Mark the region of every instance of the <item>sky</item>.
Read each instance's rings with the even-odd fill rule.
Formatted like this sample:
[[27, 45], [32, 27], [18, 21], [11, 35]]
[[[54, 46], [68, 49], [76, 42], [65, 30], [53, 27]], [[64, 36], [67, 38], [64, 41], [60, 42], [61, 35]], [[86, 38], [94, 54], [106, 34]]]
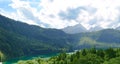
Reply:
[[1, 14], [8, 17], [18, 21], [24, 22], [29, 24], [38, 25], [45, 28], [53, 28], [60, 29], [69, 26], [73, 26], [77, 24], [81, 24], [82, 25], [87, 29], [88, 29], [99, 26], [99, 27], [106, 28], [115, 28], [120, 26], [120, 0], [0, 0], [0, 14]]

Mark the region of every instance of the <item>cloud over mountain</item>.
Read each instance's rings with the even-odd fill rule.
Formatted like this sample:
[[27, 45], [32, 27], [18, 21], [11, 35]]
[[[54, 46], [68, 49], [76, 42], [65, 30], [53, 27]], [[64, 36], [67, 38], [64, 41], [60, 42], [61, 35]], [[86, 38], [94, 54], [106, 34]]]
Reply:
[[[67, 26], [72, 26], [80, 23], [81, 24], [88, 29], [93, 28], [91, 27], [99, 26], [103, 28], [114, 28], [120, 26], [120, 1], [118, 0], [36, 0], [38, 1], [32, 0], [1, 0], [0, 3], [4, 3], [4, 4], [0, 5], [0, 13], [16, 20], [19, 20], [30, 24], [34, 24], [39, 25], [43, 27], [52, 28], [63, 28]], [[4, 5], [6, 6], [1, 6]], [[7, 9], [9, 10], [6, 10]]]

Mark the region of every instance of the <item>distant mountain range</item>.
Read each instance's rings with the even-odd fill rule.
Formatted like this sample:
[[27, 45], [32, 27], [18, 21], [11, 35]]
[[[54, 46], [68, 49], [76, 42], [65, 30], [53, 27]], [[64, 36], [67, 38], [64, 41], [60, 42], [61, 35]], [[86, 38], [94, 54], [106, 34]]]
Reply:
[[62, 29], [63, 31], [69, 34], [74, 34], [83, 32], [87, 32], [87, 29], [80, 24], [78, 24], [74, 26], [69, 26]]
[[120, 26], [116, 28], [116, 30], [120, 30]]
[[[82, 27], [81, 30], [83, 31], [74, 32], [74, 30], [70, 32], [73, 32], [77, 34], [69, 34], [64, 32], [64, 31], [56, 29], [49, 29], [38, 27], [40, 26], [31, 25], [17, 21], [10, 19], [4, 16], [0, 15], [0, 52], [1, 52], [5, 55], [7, 59], [10, 58], [21, 57], [19, 56], [34, 55], [39, 54], [52, 53], [64, 51], [72, 51], [76, 49], [89, 48], [95, 46], [98, 48], [116, 47], [120, 47], [120, 32], [119, 30], [111, 29], [106, 29], [98, 31], [90, 32], [84, 32], [87, 30]], [[83, 25], [76, 25], [75, 29], [74, 27], [73, 29], [78, 30], [76, 29], [80, 27]], [[68, 28], [70, 29], [66, 29], [66, 30], [70, 30], [71, 27]], [[79, 32], [81, 33], [78, 33]]]
[[62, 29], [65, 33], [72, 34], [74, 34], [86, 32], [91, 32], [98, 31], [103, 29], [105, 29], [99, 26], [96, 26], [91, 28], [88, 30], [83, 26], [80, 24], [76, 24], [78, 25], [70, 26], [66, 27]]
[[99, 26], [95, 26], [95, 27], [89, 29], [88, 31], [91, 32], [103, 30], [105, 28], [103, 28]]

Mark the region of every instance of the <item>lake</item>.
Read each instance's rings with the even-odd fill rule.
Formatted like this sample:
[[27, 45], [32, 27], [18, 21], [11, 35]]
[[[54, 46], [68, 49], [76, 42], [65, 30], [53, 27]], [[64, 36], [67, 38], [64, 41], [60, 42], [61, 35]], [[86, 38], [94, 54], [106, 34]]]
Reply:
[[43, 58], [50, 58], [50, 57], [58, 55], [58, 53], [53, 53], [55, 54], [48, 54], [40, 55], [28, 56], [21, 57], [8, 60], [2, 63], [5, 64], [12, 64], [16, 63], [21, 60], [29, 60], [40, 57]]

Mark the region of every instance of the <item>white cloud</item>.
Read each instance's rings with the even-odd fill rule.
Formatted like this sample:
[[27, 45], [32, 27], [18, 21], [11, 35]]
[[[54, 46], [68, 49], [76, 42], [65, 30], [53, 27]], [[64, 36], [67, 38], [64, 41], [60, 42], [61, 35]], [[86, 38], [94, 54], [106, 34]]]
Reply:
[[[64, 25], [60, 26], [59, 25], [64, 24], [67, 22], [69, 23], [67, 24], [66, 25], [70, 25], [68, 24], [72, 22], [65, 20], [68, 19], [68, 17], [63, 17], [66, 18], [66, 19], [61, 19], [60, 16], [57, 15], [62, 11], [65, 12], [69, 12], [68, 10], [69, 8], [74, 9], [80, 7], [81, 9], [80, 8], [80, 13], [77, 13], [80, 15], [75, 19], [71, 19], [74, 20], [74, 24], [76, 22], [80, 23], [85, 26], [85, 27], [89, 29], [90, 27], [90, 26], [94, 25], [98, 25], [104, 28], [109, 28], [107, 27], [113, 28], [113, 26], [115, 27], [116, 26], [112, 25], [114, 23], [118, 24], [116, 20], [119, 14], [119, 10], [116, 8], [120, 7], [120, 3], [119, 5], [120, 1], [118, 0], [73, 0], [75, 1], [71, 0], [53, 0], [53, 2], [51, 2], [48, 0], [42, 0], [40, 6], [42, 6], [43, 9], [40, 12], [40, 14], [44, 14], [45, 15], [40, 15], [40, 17], [44, 17], [43, 16], [45, 17], [42, 19], [48, 18], [49, 18], [49, 20], [47, 19], [45, 20], [50, 23], [52, 21], [53, 22], [59, 21], [58, 22], [58, 23], [60, 22], [62, 23], [58, 24], [59, 27], [56, 28], [60, 28], [64, 26]], [[55, 19], [48, 17], [51, 14], [55, 16]], [[94, 22], [92, 25], [88, 24], [92, 22], [91, 20], [95, 21]], [[63, 15], [65, 16], [64, 13]], [[51, 21], [49, 21], [50, 19]], [[57, 25], [57, 23], [55, 24]], [[95, 9], [97, 10], [94, 10]], [[109, 26], [110, 25], [112, 26]]]
[[111, 28], [118, 27], [120, 24], [120, 0], [42, 0], [38, 1], [32, 0], [33, 1], [27, 0], [12, 0], [12, 3], [8, 5], [11, 6], [14, 10], [15, 8], [16, 12], [9, 13], [9, 11], [7, 12], [8, 11], [3, 12], [5, 15], [10, 16], [12, 15], [12, 18], [14, 18], [21, 21], [26, 22], [30, 24], [35, 24], [46, 27], [57, 28], [63, 28], [67, 26], [71, 26], [80, 23], [85, 27], [88, 29], [95, 26], [100, 26], [104, 28]]
[[16, 13], [10, 12], [12, 13], [7, 12], [4, 10], [0, 8], [0, 14], [4, 15], [15, 20], [18, 20], [18, 17]]

